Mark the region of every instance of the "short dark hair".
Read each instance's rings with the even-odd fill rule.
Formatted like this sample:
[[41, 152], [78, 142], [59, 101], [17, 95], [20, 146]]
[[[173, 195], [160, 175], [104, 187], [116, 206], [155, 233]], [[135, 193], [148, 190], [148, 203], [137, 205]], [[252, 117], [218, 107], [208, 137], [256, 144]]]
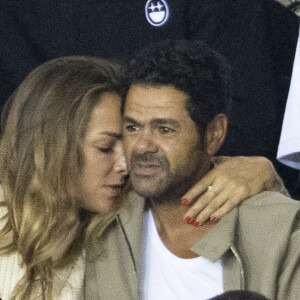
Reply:
[[231, 98], [230, 77], [230, 69], [224, 57], [214, 51], [207, 45], [201, 41], [179, 40], [165, 40], [165, 41], [151, 45], [138, 52], [130, 62], [127, 70], [128, 74], [129, 86], [133, 84], [160, 86], [172, 86], [188, 95], [187, 110], [192, 120], [196, 123], [198, 130], [203, 131], [214, 116], [220, 113], [227, 113], [227, 109]]
[[231, 290], [233, 291], [229, 291], [225, 292], [222, 294], [212, 298], [209, 299], [211, 300], [268, 300], [268, 298], [267, 298], [261, 294], [257, 293], [257, 292], [241, 290]]

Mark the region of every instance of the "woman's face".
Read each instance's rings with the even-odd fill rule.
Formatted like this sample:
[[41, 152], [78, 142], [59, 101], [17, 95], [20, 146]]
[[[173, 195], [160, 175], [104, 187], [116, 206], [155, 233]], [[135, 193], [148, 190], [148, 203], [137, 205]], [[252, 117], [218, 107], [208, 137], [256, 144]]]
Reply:
[[121, 190], [125, 182], [125, 176], [127, 172], [123, 150], [121, 137], [121, 115], [120, 111], [121, 103], [121, 98], [117, 94], [111, 93], [107, 93], [102, 95], [99, 102], [95, 107], [92, 113], [82, 145], [84, 161], [83, 167], [79, 176], [79, 183], [76, 189], [82, 201], [82, 208], [95, 212], [106, 212], [113, 208], [116, 203], [120, 198]]

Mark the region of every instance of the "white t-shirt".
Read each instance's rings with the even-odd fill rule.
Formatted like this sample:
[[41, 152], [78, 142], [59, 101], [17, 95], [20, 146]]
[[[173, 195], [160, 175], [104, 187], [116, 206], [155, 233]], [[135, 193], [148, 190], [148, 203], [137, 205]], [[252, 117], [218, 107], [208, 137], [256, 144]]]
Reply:
[[143, 254], [142, 279], [140, 285], [140, 289], [143, 300], [178, 299], [196, 299], [198, 300], [210, 298], [224, 292], [223, 283], [223, 271], [221, 259], [214, 263], [203, 257], [188, 259], [179, 258], [167, 249], [161, 240], [157, 231], [153, 216], [150, 210], [144, 213], [144, 235]]
[[284, 116], [282, 128], [278, 150], [277, 155], [277, 159], [281, 162], [286, 165], [300, 170], [300, 37], [299, 35], [294, 62], [291, 82]]

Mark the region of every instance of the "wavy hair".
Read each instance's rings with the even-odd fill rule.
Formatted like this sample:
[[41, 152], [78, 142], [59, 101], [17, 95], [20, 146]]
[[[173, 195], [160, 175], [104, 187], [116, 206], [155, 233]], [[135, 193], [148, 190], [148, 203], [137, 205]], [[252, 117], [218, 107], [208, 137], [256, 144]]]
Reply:
[[[71, 195], [70, 187], [79, 173], [84, 162], [81, 146], [92, 111], [103, 93], [112, 92], [123, 96], [125, 85], [120, 67], [110, 61], [89, 57], [71, 56], [51, 60], [38, 67], [29, 74], [9, 99], [2, 114], [2, 135], [0, 147], [0, 180], [4, 193], [4, 200], [0, 205], [7, 207], [8, 212], [5, 217], [6, 222], [0, 233], [0, 253], [5, 254], [16, 252], [21, 255], [26, 272], [15, 288], [12, 299], [30, 299], [36, 289], [41, 290], [43, 294], [43, 299], [52, 299], [54, 269], [64, 267], [72, 263], [79, 257], [87, 237], [86, 233], [93, 219], [93, 215], [81, 210], [77, 200]], [[101, 220], [109, 218], [109, 215], [102, 216]]]

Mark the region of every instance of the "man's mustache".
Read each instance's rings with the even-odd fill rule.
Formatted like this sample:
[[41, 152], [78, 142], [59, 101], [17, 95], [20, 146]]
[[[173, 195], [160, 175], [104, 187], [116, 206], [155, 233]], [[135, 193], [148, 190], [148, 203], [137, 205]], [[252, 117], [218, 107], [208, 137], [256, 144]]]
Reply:
[[166, 157], [167, 156], [159, 156], [156, 154], [150, 152], [140, 153], [136, 153], [134, 152], [131, 157], [131, 166], [133, 166], [138, 163], [140, 162], [147, 163], [152, 163], [156, 165], [158, 165], [164, 168], [169, 168], [169, 162]]

